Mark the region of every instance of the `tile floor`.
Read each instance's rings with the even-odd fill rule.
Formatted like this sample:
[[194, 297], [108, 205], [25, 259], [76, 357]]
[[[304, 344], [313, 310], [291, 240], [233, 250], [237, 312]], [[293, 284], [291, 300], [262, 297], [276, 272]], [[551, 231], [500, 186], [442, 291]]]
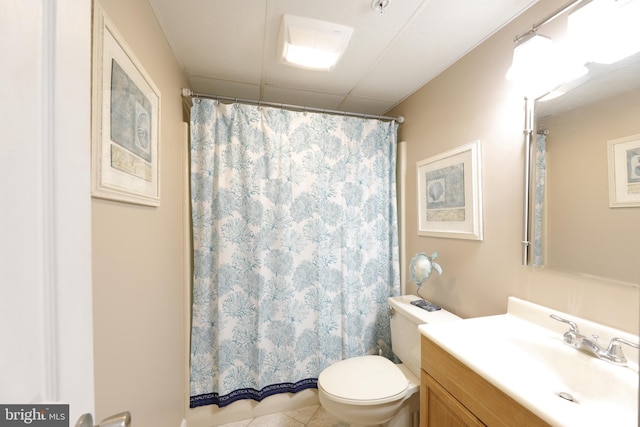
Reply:
[[320, 405], [315, 405], [288, 412], [273, 414], [222, 425], [217, 427], [349, 427], [349, 424], [340, 421], [328, 413]]

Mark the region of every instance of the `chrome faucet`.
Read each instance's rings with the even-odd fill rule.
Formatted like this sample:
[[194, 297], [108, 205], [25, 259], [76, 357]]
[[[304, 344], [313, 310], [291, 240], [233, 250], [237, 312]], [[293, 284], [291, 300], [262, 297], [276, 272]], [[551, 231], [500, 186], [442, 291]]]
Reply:
[[563, 334], [563, 339], [564, 343], [579, 350], [583, 350], [592, 355], [616, 365], [623, 366], [627, 365], [627, 360], [622, 351], [621, 344], [625, 344], [638, 349], [640, 345], [622, 338], [613, 338], [606, 348], [601, 346], [597, 343], [598, 335], [592, 335], [591, 340], [579, 333], [579, 328], [575, 322], [562, 318], [552, 313], [550, 317], [558, 321], [569, 324], [570, 330]]

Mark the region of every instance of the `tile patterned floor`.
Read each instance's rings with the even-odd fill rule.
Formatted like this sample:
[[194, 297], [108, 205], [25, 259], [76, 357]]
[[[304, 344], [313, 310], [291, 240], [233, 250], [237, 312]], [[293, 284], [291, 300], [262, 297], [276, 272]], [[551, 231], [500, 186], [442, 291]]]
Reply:
[[217, 426], [220, 427], [349, 427], [349, 424], [340, 421], [325, 411], [322, 407], [315, 405], [288, 412], [281, 413], [262, 416], [255, 418]]

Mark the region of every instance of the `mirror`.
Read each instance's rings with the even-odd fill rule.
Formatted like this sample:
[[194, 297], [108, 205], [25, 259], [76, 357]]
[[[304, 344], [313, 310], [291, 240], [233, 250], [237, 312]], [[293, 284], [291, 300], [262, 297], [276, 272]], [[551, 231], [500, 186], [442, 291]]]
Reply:
[[[535, 131], [546, 133], [546, 173], [543, 199], [541, 237], [542, 260], [546, 268], [589, 275], [640, 286], [640, 207], [609, 207], [609, 169], [607, 141], [640, 134], [640, 53], [613, 64], [590, 64], [588, 75], [561, 88], [564, 95], [548, 101], [536, 100], [534, 108]], [[532, 183], [536, 182], [536, 159], [532, 163]], [[530, 204], [534, 212], [538, 199]], [[534, 218], [536, 213], [531, 211], [530, 217]]]

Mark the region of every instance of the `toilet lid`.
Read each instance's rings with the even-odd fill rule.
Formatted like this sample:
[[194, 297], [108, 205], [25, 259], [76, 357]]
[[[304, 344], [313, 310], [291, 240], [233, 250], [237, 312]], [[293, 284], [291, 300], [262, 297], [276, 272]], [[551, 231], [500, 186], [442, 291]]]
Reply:
[[371, 355], [346, 359], [333, 364], [321, 372], [318, 378], [318, 385], [326, 392], [339, 400], [348, 401], [378, 401], [382, 403], [393, 400], [399, 394], [404, 393], [408, 386], [408, 380], [399, 368], [391, 361], [381, 356]]

